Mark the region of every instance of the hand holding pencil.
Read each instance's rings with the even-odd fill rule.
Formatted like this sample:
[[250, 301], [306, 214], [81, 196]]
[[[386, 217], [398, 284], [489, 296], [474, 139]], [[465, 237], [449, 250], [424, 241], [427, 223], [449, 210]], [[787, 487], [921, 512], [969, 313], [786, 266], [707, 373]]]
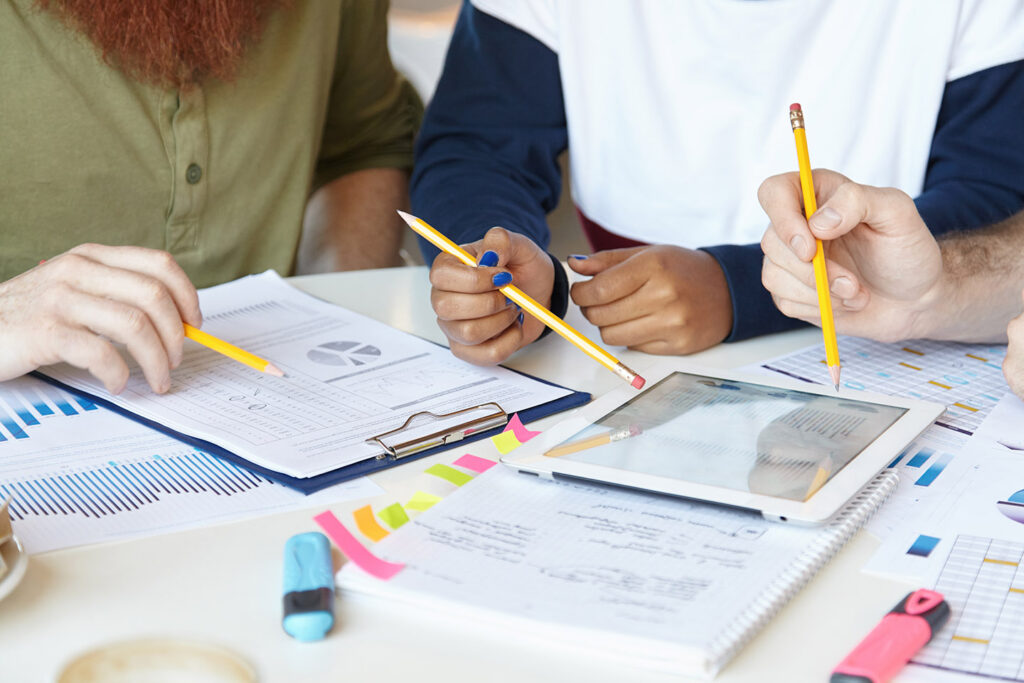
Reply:
[[[506, 342], [504, 346], [490, 346], [499, 350], [510, 347], [504, 355], [467, 359], [473, 362], [497, 363], [540, 334], [524, 339], [522, 328], [528, 316], [542, 323], [636, 388], [642, 388], [645, 380], [606, 351], [559, 318], [512, 282], [512, 274], [503, 270], [493, 274], [488, 269], [498, 264], [501, 258], [495, 251], [485, 251], [478, 260], [418, 217], [398, 211], [411, 229], [443, 252], [437, 259], [447, 259], [455, 265], [470, 266], [448, 268], [450, 279], [456, 282], [463, 281], [464, 294], [454, 291], [443, 306], [433, 301], [441, 327], [452, 343], [452, 349], [458, 356], [458, 345], [473, 345], [472, 339], [467, 340], [467, 335], [476, 335], [476, 345], [496, 337]], [[446, 314], [450, 307], [458, 320], [467, 317], [458, 308], [467, 306], [476, 309], [477, 316], [454, 331], [444, 325]], [[500, 231], [501, 236], [529, 242], [526, 238], [495, 228], [488, 235]], [[551, 262], [546, 254], [533, 244], [532, 250], [551, 267]], [[436, 285], [437, 273], [442, 271], [436, 260], [431, 272], [432, 283]], [[509, 309], [513, 302], [521, 312]], [[509, 325], [514, 319], [519, 324]]]

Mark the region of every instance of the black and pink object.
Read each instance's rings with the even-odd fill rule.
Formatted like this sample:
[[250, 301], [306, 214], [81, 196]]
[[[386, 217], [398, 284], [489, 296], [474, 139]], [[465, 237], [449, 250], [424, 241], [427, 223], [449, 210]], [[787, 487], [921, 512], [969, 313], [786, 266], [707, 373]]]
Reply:
[[933, 636], [949, 619], [951, 610], [943, 595], [932, 590], [920, 589], [909, 594], [891, 611], [880, 622], [834, 670], [829, 683], [885, 683], [893, 678], [906, 664], [917, 651], [930, 641]]

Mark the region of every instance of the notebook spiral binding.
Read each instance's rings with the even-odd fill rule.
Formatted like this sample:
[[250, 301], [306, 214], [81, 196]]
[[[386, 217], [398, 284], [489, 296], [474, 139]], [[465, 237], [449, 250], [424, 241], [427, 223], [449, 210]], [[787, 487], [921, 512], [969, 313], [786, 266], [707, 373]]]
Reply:
[[775, 615], [787, 603], [823, 568], [869, 520], [874, 513], [895, 490], [899, 482], [897, 472], [885, 471], [878, 475], [856, 495], [850, 501], [827, 527], [832, 533], [824, 534], [775, 580], [743, 616], [733, 621], [708, 648], [708, 661], [711, 668], [707, 673], [712, 676], [745, 646]]

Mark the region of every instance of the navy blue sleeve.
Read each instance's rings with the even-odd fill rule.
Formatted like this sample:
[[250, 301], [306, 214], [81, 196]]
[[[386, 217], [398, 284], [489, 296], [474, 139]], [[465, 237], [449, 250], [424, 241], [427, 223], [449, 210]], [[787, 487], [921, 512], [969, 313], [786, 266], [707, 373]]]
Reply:
[[[556, 157], [567, 148], [567, 130], [557, 54], [528, 34], [478, 10], [465, 1], [448, 49], [442, 77], [425, 116], [416, 146], [416, 160], [410, 188], [412, 211], [459, 244], [479, 240], [491, 226], [499, 225], [529, 237], [545, 249], [551, 240], [545, 217], [558, 203], [562, 180]], [[431, 264], [438, 252], [431, 244], [419, 241], [426, 262]]]
[[[1008, 217], [1024, 208], [1024, 60], [989, 68], [947, 83], [935, 127], [923, 191], [915, 200], [919, 213], [934, 234], [984, 227]], [[786, 317], [776, 309], [770, 295], [761, 283], [762, 254], [759, 245], [723, 245], [704, 249], [715, 257], [725, 272], [732, 300], [734, 326], [726, 341], [735, 341], [801, 326], [802, 322]]]
[[932, 232], [937, 235], [955, 230], [968, 230], [996, 223], [1019, 211], [1024, 205], [1024, 61], [1018, 61], [983, 70], [948, 83], [937, 120], [923, 191], [915, 200], [919, 212]]

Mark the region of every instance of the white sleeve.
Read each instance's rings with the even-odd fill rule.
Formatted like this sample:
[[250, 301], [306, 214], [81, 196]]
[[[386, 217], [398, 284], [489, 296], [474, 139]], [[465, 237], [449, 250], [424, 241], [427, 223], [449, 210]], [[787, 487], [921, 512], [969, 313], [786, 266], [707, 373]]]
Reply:
[[1024, 59], [1024, 0], [962, 0], [956, 38], [952, 51], [947, 76], [947, 82], [988, 68]]
[[471, 0], [472, 4], [480, 10], [532, 36], [553, 51], [558, 53], [558, 41], [556, 0]]

